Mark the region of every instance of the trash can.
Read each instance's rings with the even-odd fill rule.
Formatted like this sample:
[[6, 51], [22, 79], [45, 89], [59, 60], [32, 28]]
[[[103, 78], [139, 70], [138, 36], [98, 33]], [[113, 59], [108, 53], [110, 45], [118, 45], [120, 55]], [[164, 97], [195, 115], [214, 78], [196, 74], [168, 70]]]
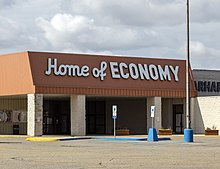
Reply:
[[19, 125], [13, 125], [13, 135], [19, 135]]

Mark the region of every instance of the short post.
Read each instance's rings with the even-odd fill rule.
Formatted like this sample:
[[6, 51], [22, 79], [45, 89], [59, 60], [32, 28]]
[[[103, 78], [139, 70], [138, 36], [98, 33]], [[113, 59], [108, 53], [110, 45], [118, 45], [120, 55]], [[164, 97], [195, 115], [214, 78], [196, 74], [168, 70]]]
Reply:
[[152, 128], [149, 129], [148, 136], [148, 141], [158, 141], [158, 138], [156, 129], [154, 127], [154, 120], [155, 114], [154, 116], [155, 112], [155, 106], [151, 106], [151, 112], [152, 124]]
[[151, 114], [152, 124], [152, 128], [154, 128], [154, 112], [152, 116], [152, 112]]
[[116, 125], [117, 111], [117, 105], [113, 105], [112, 108], [112, 116], [114, 124], [114, 136], [116, 139]]
[[114, 137], [116, 137], [116, 118], [112, 119], [114, 120]]

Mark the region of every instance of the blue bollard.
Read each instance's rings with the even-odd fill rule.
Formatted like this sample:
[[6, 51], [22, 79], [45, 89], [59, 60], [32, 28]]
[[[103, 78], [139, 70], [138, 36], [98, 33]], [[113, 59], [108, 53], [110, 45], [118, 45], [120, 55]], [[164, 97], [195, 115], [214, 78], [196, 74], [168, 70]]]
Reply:
[[151, 141], [158, 141], [158, 139], [157, 132], [155, 128], [149, 128], [148, 137], [148, 139], [146, 140]]
[[193, 129], [184, 129], [184, 142], [193, 142]]

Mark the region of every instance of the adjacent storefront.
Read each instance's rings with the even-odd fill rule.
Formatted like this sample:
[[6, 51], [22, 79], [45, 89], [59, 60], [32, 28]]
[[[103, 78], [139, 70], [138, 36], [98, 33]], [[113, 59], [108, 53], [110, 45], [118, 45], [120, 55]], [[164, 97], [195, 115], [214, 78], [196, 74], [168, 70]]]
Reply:
[[208, 128], [211, 129], [215, 129], [219, 130], [220, 126], [220, 71], [214, 70], [193, 70], [193, 75], [195, 83], [196, 88], [198, 91], [198, 97], [192, 99], [193, 114], [192, 119], [193, 117], [194, 128], [197, 133], [204, 133], [204, 130]]
[[[0, 79], [1, 83], [0, 88], [0, 134], [26, 134], [33, 136], [48, 134], [62, 134], [77, 135], [100, 134], [112, 134], [113, 130], [112, 111], [112, 105], [117, 105], [118, 109], [117, 128], [124, 128], [129, 129], [131, 134], [147, 134], [148, 128], [151, 127], [150, 106], [155, 105], [156, 111], [154, 120], [156, 129], [165, 128], [172, 128], [174, 133], [182, 134], [185, 127], [185, 60], [160, 59], [129, 57], [108, 56], [75, 54], [32, 52], [23, 52], [14, 54], [0, 55]], [[198, 95], [191, 75], [191, 97], [194, 98]]]

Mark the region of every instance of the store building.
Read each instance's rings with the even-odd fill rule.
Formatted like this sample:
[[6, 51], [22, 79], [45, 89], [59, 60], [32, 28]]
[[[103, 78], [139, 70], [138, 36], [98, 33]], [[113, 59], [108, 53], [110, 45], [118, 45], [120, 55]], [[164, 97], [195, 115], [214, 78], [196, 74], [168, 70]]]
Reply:
[[198, 133], [204, 133], [205, 128], [209, 128], [212, 129], [216, 127], [219, 131], [220, 127], [220, 71], [214, 70], [193, 70], [193, 75], [195, 83], [196, 88], [198, 92], [198, 97], [192, 99], [192, 104], [193, 112], [192, 117], [194, 130]]
[[[128, 128], [131, 134], [147, 134], [148, 129], [152, 126], [152, 120], [150, 116], [150, 109], [152, 105], [156, 105], [156, 111], [154, 120], [155, 128], [172, 128], [174, 133], [182, 133], [185, 126], [185, 60], [160, 59], [128, 57], [75, 54], [54, 53], [32, 52], [23, 52], [12, 54], [0, 55], [0, 134], [26, 134], [32, 136], [37, 136], [49, 134], [85, 135], [94, 134], [112, 134], [113, 130], [112, 109], [112, 105], [117, 105], [118, 110], [117, 119], [117, 128]], [[197, 94], [192, 77], [191, 75], [191, 97], [196, 98]]]

